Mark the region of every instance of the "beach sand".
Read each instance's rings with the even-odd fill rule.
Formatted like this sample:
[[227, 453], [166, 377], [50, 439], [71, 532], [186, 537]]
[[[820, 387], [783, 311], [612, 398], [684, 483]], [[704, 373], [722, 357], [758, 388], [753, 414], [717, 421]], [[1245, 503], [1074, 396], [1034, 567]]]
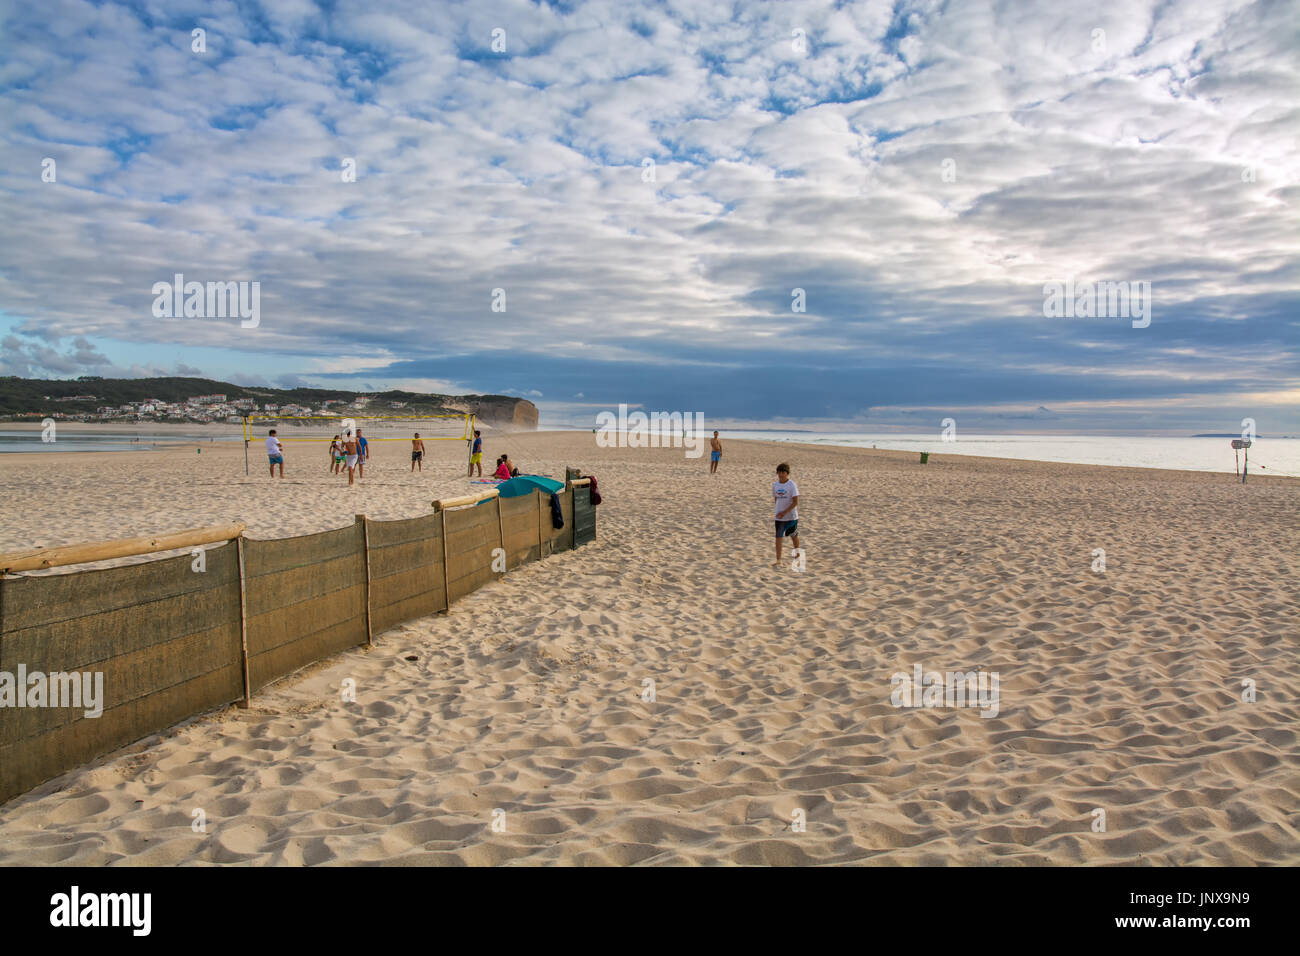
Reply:
[[[936, 455], [924, 467], [910, 453], [728, 441], [719, 476], [678, 449], [597, 449], [592, 433], [485, 434], [487, 462], [504, 449], [526, 470], [562, 476], [566, 463], [596, 473], [603, 495], [596, 543], [514, 571], [440, 614], [380, 634], [372, 651], [348, 651], [257, 694], [251, 708], [205, 715], [50, 782], [0, 808], [0, 864], [356, 863], [443, 864], [1300, 864], [1297, 623], [1300, 606], [1300, 481], [1096, 467]], [[270, 480], [258, 444], [246, 479], [241, 446], [183, 444], [156, 453], [0, 455], [0, 550], [47, 546], [245, 520], [250, 537], [274, 537], [427, 512], [432, 497], [465, 492], [463, 444], [439, 442], [423, 477], [409, 475], [409, 445], [384, 443], [358, 488], [326, 473], [323, 446], [290, 445], [285, 481]], [[891, 704], [891, 674], [924, 670], [997, 672], [1001, 682], [997, 716], [972, 708], [897, 708]], [[771, 472], [779, 459], [794, 465], [807, 570], [772, 569]], [[356, 679], [358, 703], [340, 701], [343, 678]], [[1257, 700], [1242, 701], [1245, 679], [1256, 681]], [[1095, 548], [1105, 549], [1106, 572], [1093, 571]], [[191, 828], [196, 808], [206, 815], [205, 833]]]

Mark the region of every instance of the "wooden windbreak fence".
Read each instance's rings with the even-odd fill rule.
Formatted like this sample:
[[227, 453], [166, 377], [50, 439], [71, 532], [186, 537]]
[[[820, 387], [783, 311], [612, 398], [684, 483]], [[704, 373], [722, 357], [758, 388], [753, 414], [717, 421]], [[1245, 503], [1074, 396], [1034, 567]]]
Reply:
[[[584, 488], [568, 488], [560, 494], [565, 528], [552, 528], [550, 498], [539, 493], [503, 500], [496, 497], [410, 519], [377, 522], [358, 515], [352, 526], [284, 540], [243, 539], [241, 525], [208, 530], [201, 558], [191, 553], [126, 566], [33, 576], [3, 573], [6, 569], [52, 567], [78, 556], [74, 548], [0, 556], [0, 802], [99, 756], [206, 711], [236, 702], [246, 705], [254, 692], [306, 665], [362, 644], [397, 624], [439, 612], [507, 570], [575, 546], [575, 529], [595, 524]], [[173, 548], [193, 545], [196, 532], [93, 546], [97, 559], [149, 552], [151, 542]]]

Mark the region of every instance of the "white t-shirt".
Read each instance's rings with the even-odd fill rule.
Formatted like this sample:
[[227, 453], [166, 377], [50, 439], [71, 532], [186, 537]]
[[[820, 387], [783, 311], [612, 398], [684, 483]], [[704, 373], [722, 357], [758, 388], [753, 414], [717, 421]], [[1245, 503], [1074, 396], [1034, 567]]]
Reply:
[[781, 512], [789, 505], [791, 500], [798, 495], [797, 485], [792, 479], [784, 482], [774, 482], [772, 487], [775, 500], [775, 513], [777, 520], [798, 520], [797, 507], [791, 509], [789, 513], [782, 517]]
[[267, 452], [269, 456], [273, 456], [282, 454], [279, 439], [275, 436], [268, 436], [266, 443]]

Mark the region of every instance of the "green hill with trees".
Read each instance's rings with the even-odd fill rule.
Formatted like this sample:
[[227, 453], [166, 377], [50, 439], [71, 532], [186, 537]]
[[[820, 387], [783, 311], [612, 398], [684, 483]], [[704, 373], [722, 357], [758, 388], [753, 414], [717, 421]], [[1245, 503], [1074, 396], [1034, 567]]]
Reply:
[[98, 408], [155, 400], [167, 403], [182, 403], [200, 395], [225, 394], [228, 403], [247, 398], [262, 406], [266, 404], [320, 406], [326, 401], [349, 403], [360, 396], [369, 400], [364, 414], [392, 411], [392, 403], [403, 403], [401, 415], [439, 415], [473, 411], [484, 421], [536, 428], [537, 410], [529, 401], [501, 395], [475, 395], [453, 396], [394, 390], [378, 392], [313, 388], [284, 389], [244, 386], [204, 378], [176, 377], [125, 379], [84, 376], [69, 380], [43, 380], [4, 376], [0, 378], [0, 418], [40, 418], [61, 413], [61, 417], [86, 416], [93, 420]]

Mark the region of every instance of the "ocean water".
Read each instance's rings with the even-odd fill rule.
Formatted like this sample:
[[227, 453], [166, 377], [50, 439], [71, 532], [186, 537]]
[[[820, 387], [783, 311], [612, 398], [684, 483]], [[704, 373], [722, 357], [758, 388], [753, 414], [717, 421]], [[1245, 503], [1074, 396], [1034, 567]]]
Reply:
[[[1058, 462], [1200, 471], [1233, 474], [1237, 468], [1229, 438], [1044, 435], [958, 435], [956, 442], [943, 442], [937, 435], [719, 429], [722, 439], [745, 439], [925, 452], [935, 455], [967, 455]], [[40, 431], [0, 430], [0, 452], [149, 451], [158, 444], [182, 442], [241, 441], [240, 434], [139, 432], [126, 434], [88, 433], [60, 426], [55, 443], [42, 443]], [[1250, 474], [1300, 477], [1300, 439], [1289, 438], [1257, 439], [1249, 450]]]
[[[872, 448], [930, 453], [935, 456], [962, 455], [1085, 464], [1198, 471], [1235, 474], [1242, 464], [1241, 451], [1235, 461], [1230, 437], [1145, 437], [1123, 436], [958, 434], [954, 441], [944, 442], [938, 434], [859, 433], [719, 428], [721, 439], [777, 441], [817, 445]], [[1249, 450], [1249, 474], [1300, 477], [1300, 438], [1256, 439]], [[705, 441], [712, 434], [711, 429], [698, 433]], [[665, 435], [657, 444], [668, 445], [670, 436]], [[682, 440], [678, 433], [674, 447]], [[556, 427], [543, 424], [543, 429]]]
[[137, 433], [107, 433], [78, 431], [68, 426], [58, 426], [55, 433], [56, 441], [43, 442], [40, 430], [0, 430], [0, 453], [28, 452], [133, 451], [149, 451], [159, 444], [173, 444], [179, 442], [208, 443], [212, 438], [218, 441], [239, 440], [239, 435], [218, 435], [214, 433], [153, 433], [143, 430]]
[[[956, 441], [944, 442], [935, 434], [869, 434], [780, 431], [720, 431], [720, 438], [749, 439], [926, 452], [936, 455], [969, 455], [1043, 461], [1212, 472], [1233, 474], [1236, 469], [1230, 438], [1219, 438], [1050, 435], [964, 435], [959, 432]], [[1300, 476], [1300, 438], [1257, 439], [1249, 450], [1249, 474]]]

